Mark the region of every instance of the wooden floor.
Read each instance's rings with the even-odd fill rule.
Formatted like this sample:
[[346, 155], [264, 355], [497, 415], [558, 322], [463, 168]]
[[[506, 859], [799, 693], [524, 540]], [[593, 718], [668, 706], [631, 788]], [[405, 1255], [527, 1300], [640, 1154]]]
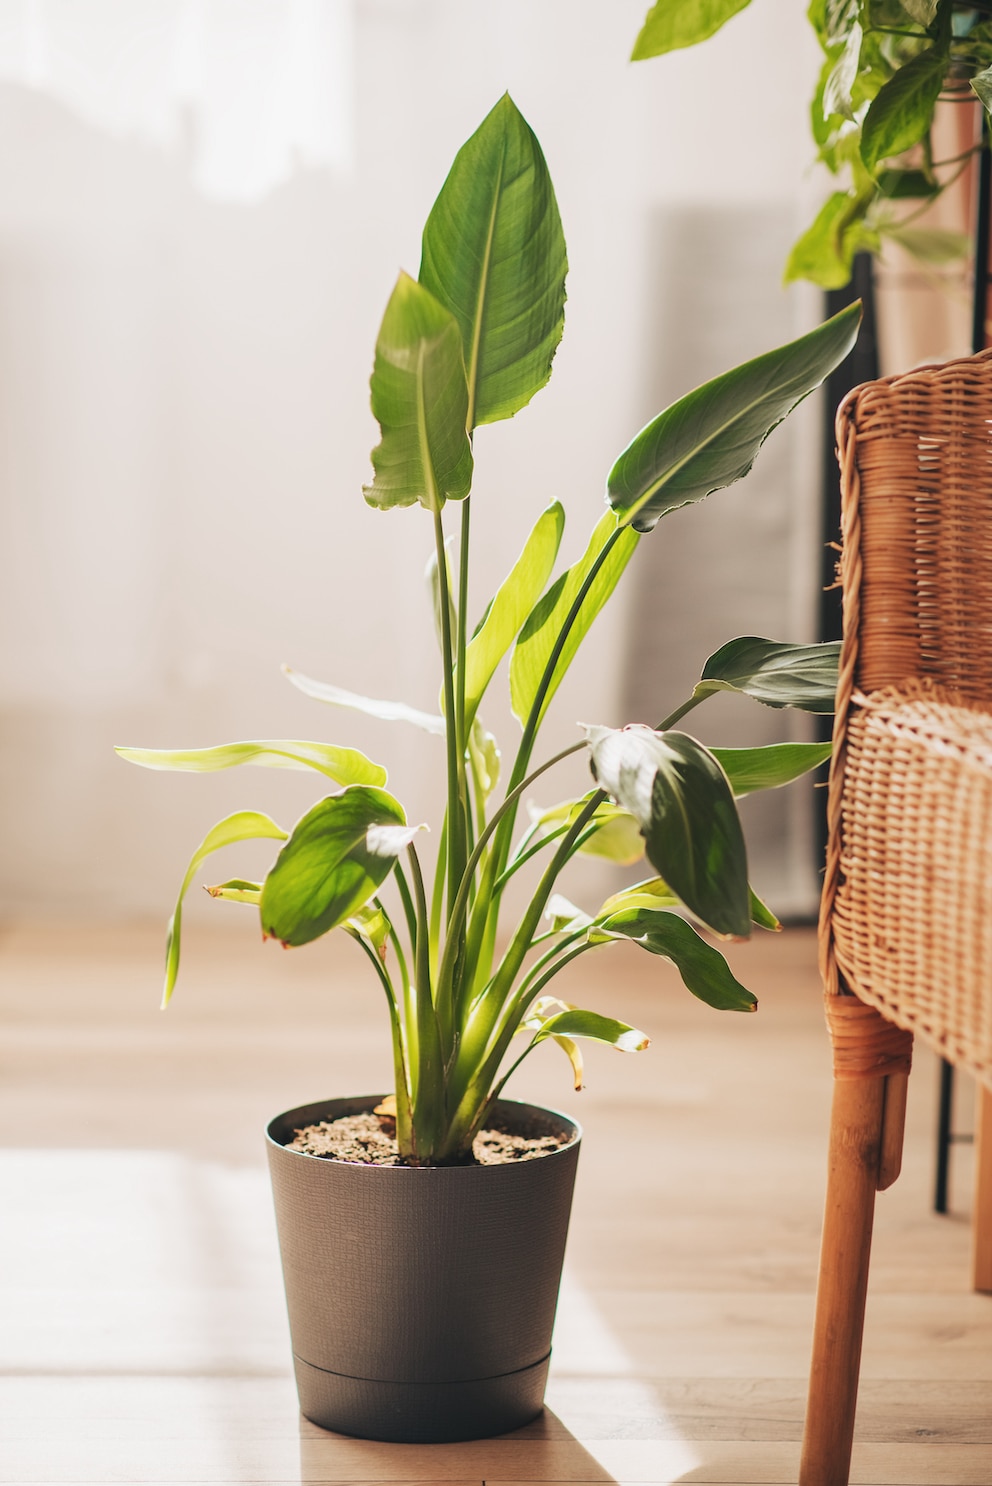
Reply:
[[[385, 1446], [329, 1435], [298, 1417], [260, 1130], [271, 1113], [324, 1095], [382, 1090], [389, 1082], [382, 1006], [351, 943], [333, 941], [288, 954], [258, 944], [246, 918], [230, 931], [190, 926], [180, 987], [167, 1015], [157, 1013], [162, 938], [158, 928], [12, 928], [0, 937], [0, 1376], [0, 1480], [7, 1483], [239, 1483], [482, 1482], [795, 1483], [810, 1339], [830, 1082], [811, 935], [801, 930], [739, 949], [736, 968], [763, 1002], [757, 1017], [715, 1013], [693, 1001], [666, 968], [628, 948], [579, 962], [566, 995], [644, 1026], [654, 1045], [641, 1056], [591, 1050], [584, 1093], [571, 1094], [565, 1061], [552, 1046], [521, 1071], [515, 1092], [575, 1112], [586, 1127], [546, 1415], [519, 1434], [464, 1446]], [[951, 1218], [929, 1212], [935, 1065], [921, 1049], [912, 1081], [905, 1174], [879, 1204], [853, 1481], [898, 1486], [992, 1484], [992, 1299], [968, 1293], [968, 1152], [957, 1149]]]

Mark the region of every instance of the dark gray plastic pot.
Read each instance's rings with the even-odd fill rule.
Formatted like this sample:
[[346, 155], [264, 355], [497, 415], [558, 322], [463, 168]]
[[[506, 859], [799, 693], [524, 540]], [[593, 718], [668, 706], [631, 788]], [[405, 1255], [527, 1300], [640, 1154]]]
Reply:
[[580, 1138], [580, 1127], [562, 1114], [508, 1100], [497, 1104], [498, 1122], [509, 1131], [537, 1118], [571, 1142], [550, 1155], [514, 1164], [444, 1168], [376, 1167], [322, 1159], [284, 1148], [297, 1128], [373, 1108], [381, 1095], [324, 1101], [285, 1112], [268, 1124], [267, 1139], [300, 1405], [304, 1416], [326, 1429], [374, 1440], [433, 1442], [482, 1438], [521, 1427], [541, 1412]]

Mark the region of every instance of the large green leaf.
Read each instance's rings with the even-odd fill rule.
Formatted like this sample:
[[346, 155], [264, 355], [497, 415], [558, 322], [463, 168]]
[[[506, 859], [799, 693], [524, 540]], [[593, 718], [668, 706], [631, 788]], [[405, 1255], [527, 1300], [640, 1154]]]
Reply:
[[631, 60], [643, 60], [678, 49], [692, 46], [712, 36], [732, 17], [748, 6], [751, 0], [657, 0], [648, 14], [635, 43]]
[[784, 786], [821, 765], [831, 756], [831, 742], [775, 744], [749, 748], [722, 748], [714, 747], [710, 750], [726, 774], [736, 798], [756, 791]]
[[286, 840], [288, 834], [266, 815], [258, 812], [242, 811], [226, 817], [211, 829], [192, 856], [181, 886], [174, 911], [167, 927], [165, 978], [162, 1003], [163, 1010], [170, 1001], [176, 981], [180, 960], [182, 913], [184, 898], [198, 870], [209, 855], [229, 845], [252, 839], [267, 839]]
[[454, 315], [460, 329], [468, 384], [467, 427], [513, 416], [547, 382], [563, 326], [564, 286], [567, 264], [565, 243], [552, 184], [538, 140], [508, 95], [503, 96], [458, 154], [424, 228], [420, 282]]
[[465, 427], [468, 399], [459, 328], [453, 316], [425, 289], [406, 274], [401, 273], [384, 315], [377, 342], [371, 385], [372, 412], [381, 426], [382, 440], [371, 453], [375, 479], [364, 491], [367, 502], [383, 509], [420, 503], [429, 511], [439, 511], [447, 499], [462, 499], [470, 492], [473, 466], [472, 450]]
[[648, 908], [633, 908], [618, 912], [604, 922], [589, 929], [588, 938], [593, 944], [611, 940], [628, 939], [651, 953], [665, 957], [675, 964], [686, 986], [694, 995], [716, 1009], [748, 1012], [756, 1010], [757, 999], [736, 980], [723, 956], [712, 946], [706, 943], [687, 922], [676, 913]]
[[264, 883], [260, 907], [263, 934], [287, 945], [303, 945], [343, 922], [365, 905], [391, 870], [397, 856], [418, 828], [408, 827], [400, 802], [383, 790], [356, 786], [318, 802], [296, 825]]
[[[531, 612], [521, 630], [512, 654], [510, 666], [511, 707], [519, 721], [525, 723], [533, 705], [542, 679], [570, 611], [584, 582], [617, 530], [617, 518], [608, 510], [596, 525], [582, 558], [557, 579]], [[637, 544], [638, 534], [629, 527], [620, 531], [594, 579], [561, 649], [539, 711], [538, 722], [542, 719], [582, 640], [614, 590]]]
[[212, 772], [244, 764], [252, 764], [278, 768], [317, 770], [341, 785], [358, 784], [385, 785], [387, 771], [356, 750], [321, 743], [284, 740], [264, 740], [229, 744], [190, 750], [159, 750], [117, 747], [115, 751], [128, 761], [150, 769], [175, 771]]
[[833, 713], [838, 679], [840, 641], [811, 645], [795, 645], [753, 637], [740, 637], [725, 644], [707, 660], [693, 695], [701, 698], [719, 691], [731, 691], [745, 694], [768, 706], [779, 708], [789, 706], [815, 713]]
[[658, 732], [639, 724], [618, 730], [599, 727], [586, 728], [593, 772], [600, 785], [635, 817], [644, 837], [647, 857], [687, 908], [718, 934], [748, 937], [751, 921], [745, 844], [729, 781], [711, 753], [689, 735], [673, 730]]
[[663, 412], [642, 430], [615, 463], [608, 480], [608, 499], [623, 521], [647, 532], [669, 511], [698, 500], [746, 475], [767, 435], [847, 356], [855, 341], [860, 321], [860, 304], [855, 304], [799, 339], [744, 364], [699, 387]]
[[881, 161], [903, 153], [922, 140], [929, 130], [948, 65], [947, 46], [938, 45], [926, 49], [899, 69], [884, 85], [873, 100], [863, 121], [861, 137], [861, 155], [866, 168], [873, 172]]
[[404, 703], [369, 698], [330, 684], [317, 681], [284, 665], [283, 671], [288, 680], [306, 695], [328, 704], [358, 711], [385, 721], [406, 721], [429, 733], [444, 736], [445, 728], [443, 717], [437, 714], [430, 714], [411, 707]]
[[529, 536], [522, 553], [490, 603], [483, 622], [467, 648], [465, 700], [466, 725], [470, 724], [495, 670], [543, 591], [554, 565], [564, 527], [564, 509], [556, 500], [543, 512]]

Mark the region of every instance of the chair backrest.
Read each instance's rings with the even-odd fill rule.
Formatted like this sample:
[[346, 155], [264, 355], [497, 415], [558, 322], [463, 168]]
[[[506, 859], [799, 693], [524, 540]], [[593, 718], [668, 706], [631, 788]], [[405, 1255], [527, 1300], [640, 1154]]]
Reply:
[[874, 382], [853, 390], [837, 414], [837, 440], [842, 472], [844, 624], [842, 670], [850, 683], [867, 693], [912, 678], [929, 677], [956, 700], [992, 704], [992, 351]]
[[828, 803], [828, 843], [820, 921], [820, 957], [838, 1076], [861, 1076], [909, 1063], [908, 1032], [921, 1032], [949, 1058], [992, 1084], [992, 350], [972, 357], [866, 384], [849, 395], [836, 416], [842, 495], [843, 636]]

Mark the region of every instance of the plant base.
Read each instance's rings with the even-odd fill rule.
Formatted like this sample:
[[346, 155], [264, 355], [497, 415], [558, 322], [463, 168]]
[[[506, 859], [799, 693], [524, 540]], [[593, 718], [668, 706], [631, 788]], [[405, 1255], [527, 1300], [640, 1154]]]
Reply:
[[531, 1421], [541, 1413], [550, 1355], [532, 1366], [500, 1377], [447, 1382], [389, 1382], [343, 1376], [320, 1369], [293, 1356], [301, 1410], [306, 1418], [324, 1428], [360, 1438], [409, 1443], [450, 1442], [482, 1438], [509, 1432]]

